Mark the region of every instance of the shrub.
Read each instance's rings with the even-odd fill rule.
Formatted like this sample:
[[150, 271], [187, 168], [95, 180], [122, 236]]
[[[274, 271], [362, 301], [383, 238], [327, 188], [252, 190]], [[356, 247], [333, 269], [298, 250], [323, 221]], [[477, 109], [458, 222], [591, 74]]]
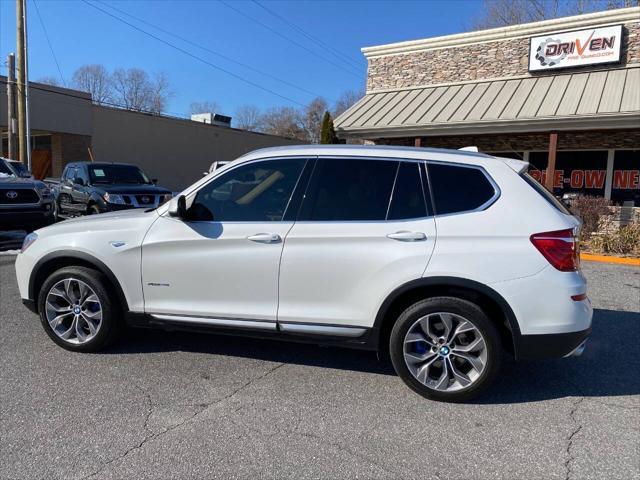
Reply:
[[611, 202], [601, 197], [595, 197], [582, 195], [578, 195], [571, 203], [570, 209], [571, 213], [579, 217], [582, 221], [582, 226], [580, 235], [582, 241], [589, 239], [593, 233], [597, 231], [601, 217], [610, 213], [608, 208]]
[[619, 254], [629, 254], [640, 255], [640, 224], [631, 224], [622, 227], [615, 233], [594, 236], [589, 243], [590, 249], [596, 250], [604, 253]]

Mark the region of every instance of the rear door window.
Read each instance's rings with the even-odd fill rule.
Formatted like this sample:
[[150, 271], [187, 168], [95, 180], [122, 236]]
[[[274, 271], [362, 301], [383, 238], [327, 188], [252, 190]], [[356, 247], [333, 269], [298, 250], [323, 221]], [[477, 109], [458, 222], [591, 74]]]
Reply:
[[452, 214], [476, 210], [488, 204], [496, 196], [496, 190], [483, 171], [479, 168], [457, 165], [434, 163], [428, 163], [428, 170], [429, 180], [434, 199], [434, 206], [436, 215]]
[[416, 162], [401, 162], [393, 189], [393, 193], [388, 216], [388, 220], [398, 220], [424, 217], [428, 215], [427, 206], [424, 194], [423, 181], [421, 173], [420, 164]]
[[309, 189], [309, 192], [301, 213], [301, 220], [324, 221], [384, 221], [387, 216], [392, 190], [398, 169], [399, 162], [388, 160], [379, 160], [328, 158], [318, 160]]

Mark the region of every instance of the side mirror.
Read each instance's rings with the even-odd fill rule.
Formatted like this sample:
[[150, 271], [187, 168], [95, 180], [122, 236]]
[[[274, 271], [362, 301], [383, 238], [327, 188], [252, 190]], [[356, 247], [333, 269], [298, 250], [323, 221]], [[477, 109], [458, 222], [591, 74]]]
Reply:
[[19, 174], [20, 178], [31, 178], [31, 176], [30, 172], [26, 171], [24, 171]]
[[186, 200], [183, 194], [173, 198], [169, 202], [168, 212], [170, 216], [180, 218], [185, 218], [186, 214]]
[[154, 179], [151, 179], [152, 184], [156, 185], [158, 183], [158, 179], [156, 178], [152, 178]]
[[84, 180], [81, 178], [74, 178], [73, 183], [78, 184], [76, 185], [84, 186], [85, 184]]

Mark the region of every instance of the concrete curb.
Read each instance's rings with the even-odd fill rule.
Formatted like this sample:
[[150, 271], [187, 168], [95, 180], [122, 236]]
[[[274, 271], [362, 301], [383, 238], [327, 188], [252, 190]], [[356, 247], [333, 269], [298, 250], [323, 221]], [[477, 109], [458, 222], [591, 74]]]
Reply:
[[626, 265], [635, 266], [640, 266], [640, 258], [626, 257], [621, 257], [605, 255], [590, 254], [586, 253], [580, 253], [581, 260], [605, 263]]

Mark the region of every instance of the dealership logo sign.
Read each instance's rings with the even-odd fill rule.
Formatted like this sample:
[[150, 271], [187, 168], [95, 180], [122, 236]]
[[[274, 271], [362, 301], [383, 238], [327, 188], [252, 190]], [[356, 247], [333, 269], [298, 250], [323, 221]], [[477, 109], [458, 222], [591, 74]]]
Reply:
[[594, 28], [579, 31], [551, 33], [531, 38], [530, 42], [529, 65], [529, 71], [537, 71], [616, 62], [620, 61], [622, 25]]

